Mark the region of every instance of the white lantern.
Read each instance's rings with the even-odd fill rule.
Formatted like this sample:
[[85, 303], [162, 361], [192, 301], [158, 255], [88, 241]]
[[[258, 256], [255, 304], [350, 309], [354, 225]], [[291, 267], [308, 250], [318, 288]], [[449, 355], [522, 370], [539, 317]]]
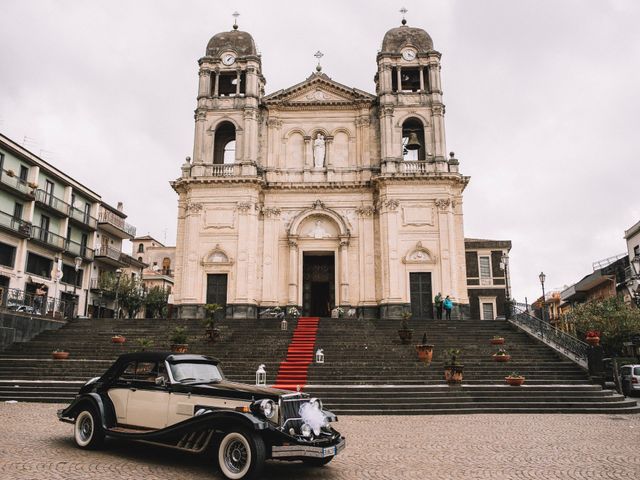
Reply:
[[316, 352], [315, 359], [316, 357], [316, 363], [321, 364], [323, 364], [325, 356], [324, 357], [323, 349], [318, 349]]
[[266, 386], [266, 374], [265, 365], [261, 364], [257, 370], [256, 373], [256, 385], [259, 386]]
[[281, 330], [284, 331], [288, 330], [288, 324], [287, 320], [283, 318], [283, 320], [281, 322]]

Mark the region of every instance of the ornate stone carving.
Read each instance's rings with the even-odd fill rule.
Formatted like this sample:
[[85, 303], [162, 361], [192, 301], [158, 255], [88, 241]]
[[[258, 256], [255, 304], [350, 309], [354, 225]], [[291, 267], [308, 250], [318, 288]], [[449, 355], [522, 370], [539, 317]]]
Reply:
[[243, 113], [243, 117], [246, 119], [256, 119], [257, 117], [257, 108], [248, 107], [244, 109]]
[[268, 118], [267, 125], [270, 127], [277, 128], [281, 128], [283, 124], [282, 120], [281, 120], [277, 118], [270, 118], [269, 120]]
[[198, 213], [202, 211], [203, 205], [200, 203], [187, 203], [185, 210], [189, 213]]
[[356, 118], [355, 123], [356, 126], [369, 126], [370, 124], [370, 119], [367, 115], [367, 117], [360, 117]]
[[434, 202], [437, 208], [441, 210], [445, 210], [451, 205], [451, 201], [448, 197], [444, 199], [436, 199]]
[[273, 217], [278, 217], [281, 213], [281, 209], [277, 207], [263, 207], [261, 211], [262, 211], [263, 216], [268, 218]]
[[381, 110], [381, 116], [389, 116], [393, 115], [394, 111], [394, 107], [392, 106], [384, 106]]
[[435, 255], [430, 252], [427, 248], [422, 245], [421, 241], [418, 241], [415, 247], [408, 251], [406, 255], [403, 257], [402, 262], [406, 264], [416, 264], [435, 263], [436, 259]]
[[400, 203], [397, 199], [391, 199], [386, 201], [385, 201], [384, 205], [388, 210], [393, 211], [397, 210], [398, 207]]
[[313, 204], [313, 208], [316, 209], [325, 209], [325, 206], [323, 202], [319, 199], [317, 199]]
[[434, 115], [444, 115], [445, 113], [445, 106], [442, 104], [434, 104], [432, 107], [432, 111]]
[[298, 247], [298, 244], [296, 239], [289, 239], [288, 242], [289, 247], [296, 248]]
[[359, 215], [364, 217], [368, 217], [374, 215], [376, 211], [375, 207], [372, 205], [368, 206], [363, 206], [357, 207], [355, 211]]
[[247, 213], [251, 208], [253, 206], [252, 202], [238, 202], [236, 206], [237, 210], [243, 213]]
[[333, 236], [331, 233], [326, 230], [322, 220], [316, 220], [314, 228], [309, 232], [307, 236], [311, 238], [317, 239], [330, 238]]

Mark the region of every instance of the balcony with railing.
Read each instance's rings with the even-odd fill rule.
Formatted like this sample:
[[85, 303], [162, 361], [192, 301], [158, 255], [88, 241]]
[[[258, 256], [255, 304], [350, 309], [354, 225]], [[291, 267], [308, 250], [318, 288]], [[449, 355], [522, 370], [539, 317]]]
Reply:
[[68, 216], [69, 212], [70, 205], [59, 198], [41, 189], [36, 189], [34, 192], [37, 205], [43, 207], [49, 211], [58, 215], [64, 216]]
[[23, 220], [16, 218], [12, 215], [5, 212], [0, 211], [0, 228], [8, 232], [19, 236], [23, 238], [28, 238], [31, 234], [31, 224]]
[[11, 170], [0, 169], [0, 188], [1, 188], [14, 194], [17, 194], [23, 198], [33, 199], [33, 187], [36, 185], [30, 186], [29, 183], [15, 175]]
[[69, 209], [69, 216], [71, 221], [82, 226], [87, 227], [92, 230], [94, 230], [97, 228], [98, 220], [84, 211], [71, 206]]
[[55, 250], [61, 251], [65, 250], [66, 239], [61, 236], [44, 229], [39, 226], [31, 225], [31, 240], [42, 244], [47, 247], [51, 248]]
[[96, 260], [100, 260], [110, 265], [118, 267], [122, 267], [127, 265], [121, 260], [122, 253], [120, 250], [110, 247], [107, 245], [103, 245], [95, 250], [95, 256]]
[[108, 210], [104, 209], [99, 214], [98, 222], [103, 229], [109, 233], [119, 238], [125, 239], [134, 239], [136, 232], [136, 228], [126, 222], [123, 218]]
[[88, 261], [92, 261], [94, 257], [94, 250], [80, 243], [70, 240], [66, 240], [65, 247], [65, 253], [66, 253], [75, 257], [79, 256], [83, 258]]

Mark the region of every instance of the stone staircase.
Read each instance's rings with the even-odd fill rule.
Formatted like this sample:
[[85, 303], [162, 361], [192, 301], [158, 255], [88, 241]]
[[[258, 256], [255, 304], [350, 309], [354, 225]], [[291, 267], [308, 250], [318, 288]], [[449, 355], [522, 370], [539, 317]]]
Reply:
[[[634, 401], [589, 383], [587, 373], [578, 366], [504, 321], [487, 322], [473, 321], [409, 321], [414, 331], [414, 343], [419, 343], [425, 330], [434, 348], [433, 362], [428, 366], [418, 360], [413, 345], [401, 345], [397, 333], [399, 322], [390, 320], [320, 319], [315, 348], [324, 348], [325, 364], [309, 364], [306, 391], [323, 399], [325, 406], [339, 414], [402, 414], [554, 412], [573, 413], [638, 413], [640, 408]], [[190, 337], [189, 351], [215, 356], [220, 359], [226, 376], [232, 380], [252, 384], [259, 364], [266, 364], [268, 384], [275, 383], [279, 365], [286, 357], [297, 322], [289, 321], [289, 331], [281, 331], [279, 320], [225, 320], [220, 323], [221, 339], [213, 344], [205, 339], [203, 324], [197, 320], [167, 320], [90, 319], [72, 321], [59, 330], [43, 332], [30, 342], [15, 344], [0, 354], [0, 400], [64, 402], [72, 398], [81, 384], [89, 378], [100, 375], [120, 353], [138, 350], [136, 339], [145, 338], [154, 342], [154, 350], [168, 349], [170, 331], [177, 325], [185, 326]], [[462, 352], [460, 359], [465, 365], [463, 386], [450, 387], [443, 381], [444, 349], [459, 348]], [[496, 347], [489, 344], [495, 334], [506, 338], [505, 346], [513, 360], [503, 364], [492, 360]], [[523, 387], [507, 387], [503, 377], [514, 371], [527, 377]], [[71, 353], [69, 360], [51, 360], [51, 351], [62, 347]], [[128, 338], [125, 344], [111, 344], [111, 336], [117, 333]]]

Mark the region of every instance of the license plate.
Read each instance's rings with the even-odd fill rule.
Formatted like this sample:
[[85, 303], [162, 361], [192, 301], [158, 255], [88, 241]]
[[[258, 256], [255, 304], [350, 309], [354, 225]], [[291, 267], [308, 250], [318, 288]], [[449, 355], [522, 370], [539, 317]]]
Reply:
[[323, 448], [323, 457], [333, 456], [336, 455], [336, 446], [332, 447]]

